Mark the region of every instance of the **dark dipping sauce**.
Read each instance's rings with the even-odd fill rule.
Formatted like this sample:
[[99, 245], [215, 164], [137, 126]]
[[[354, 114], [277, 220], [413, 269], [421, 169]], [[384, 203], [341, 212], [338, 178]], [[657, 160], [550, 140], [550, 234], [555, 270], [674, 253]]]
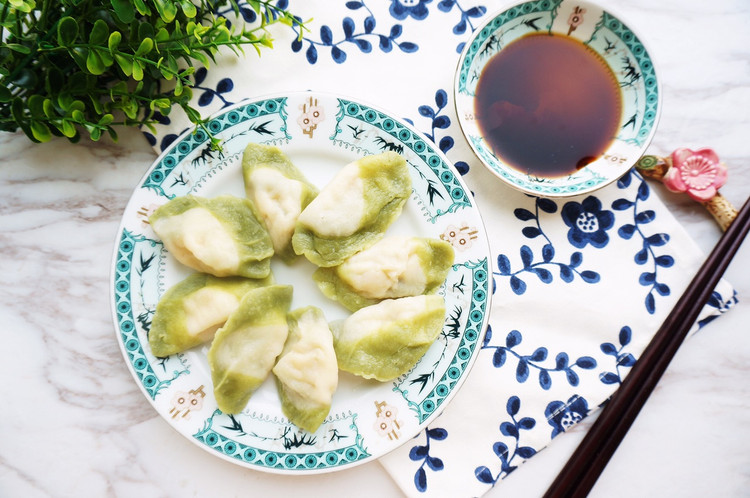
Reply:
[[602, 156], [616, 136], [622, 113], [622, 100], [618, 81], [606, 62], [594, 51], [576, 39], [563, 35], [531, 34], [513, 41], [492, 57], [480, 74], [475, 99], [475, 114], [482, 136], [497, 157], [515, 169], [533, 176], [553, 178], [569, 175]]

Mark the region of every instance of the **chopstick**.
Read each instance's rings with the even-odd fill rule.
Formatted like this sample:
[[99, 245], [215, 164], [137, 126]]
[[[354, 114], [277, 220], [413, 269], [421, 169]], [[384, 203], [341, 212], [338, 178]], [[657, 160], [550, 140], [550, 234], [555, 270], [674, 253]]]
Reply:
[[697, 318], [750, 229], [750, 199], [748, 199], [734, 220], [721, 237], [653, 338], [618, 389], [613, 395], [581, 442], [545, 494], [546, 498], [557, 497], [574, 498], [587, 496], [624, 437]]

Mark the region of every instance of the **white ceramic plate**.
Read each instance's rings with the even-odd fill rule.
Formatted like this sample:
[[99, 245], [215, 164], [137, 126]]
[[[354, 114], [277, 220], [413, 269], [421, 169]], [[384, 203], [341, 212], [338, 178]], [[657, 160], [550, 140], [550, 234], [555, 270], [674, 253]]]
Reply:
[[[269, 472], [306, 473], [339, 470], [380, 457], [413, 437], [439, 414], [464, 381], [478, 353], [488, 319], [491, 291], [491, 273], [488, 241], [472, 195], [440, 151], [406, 123], [368, 105], [327, 94], [301, 92], [248, 101], [224, 110], [207, 123], [212, 134], [222, 140], [222, 152], [211, 151], [206, 132], [187, 133], [175, 141], [156, 161], [135, 190], [123, 216], [114, 253], [112, 275], [112, 302], [117, 338], [126, 361], [141, 389], [157, 410], [176, 430], [204, 449], [237, 464]], [[309, 180], [322, 188], [342, 166], [363, 155], [395, 149], [407, 159], [413, 182], [413, 194], [388, 232], [447, 239], [456, 247], [456, 260], [440, 292], [446, 300], [445, 324], [440, 337], [410, 372], [392, 382], [369, 381], [342, 372], [329, 415], [315, 434], [300, 430], [283, 416], [274, 381], [271, 377], [259, 388], [242, 413], [231, 417], [217, 410], [204, 346], [163, 359], [155, 358], [149, 350], [147, 335], [157, 301], [166, 290], [191, 272], [171, 258], [146, 221], [151, 211], [171, 198], [189, 193], [209, 197], [224, 193], [245, 196], [240, 164], [242, 152], [249, 141], [276, 145], [282, 148]], [[346, 317], [350, 312], [322, 295], [310, 277], [315, 267], [303, 258], [289, 266], [274, 259], [272, 269], [276, 282], [294, 285], [293, 309], [310, 304], [321, 308], [329, 321]]]

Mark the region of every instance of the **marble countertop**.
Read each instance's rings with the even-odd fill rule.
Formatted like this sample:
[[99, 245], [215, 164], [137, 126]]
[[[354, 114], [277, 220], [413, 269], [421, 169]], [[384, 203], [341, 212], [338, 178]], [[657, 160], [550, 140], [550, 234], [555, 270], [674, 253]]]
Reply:
[[[231, 465], [196, 447], [171, 428], [151, 407], [131, 377], [116, 341], [110, 309], [109, 279], [113, 245], [123, 211], [135, 185], [155, 158], [152, 148], [137, 130], [122, 130], [119, 142], [69, 144], [61, 140], [33, 145], [20, 133], [0, 133], [0, 273], [4, 284], [0, 292], [0, 335], [4, 346], [0, 355], [0, 397], [4, 402], [0, 424], [0, 495], [9, 497], [62, 496], [233, 496], [279, 494], [303, 496], [341, 495], [355, 489], [358, 496], [400, 496], [400, 491], [377, 461], [337, 473], [292, 477], [263, 473]], [[736, 287], [740, 304], [686, 341], [593, 490], [591, 496], [744, 496], [750, 488], [750, 397], [750, 341], [746, 336], [750, 319], [750, 243], [744, 243], [724, 277]], [[750, 193], [750, 29], [750, 7], [745, 0], [638, 2], [613, 5], [645, 38], [656, 61], [664, 96], [660, 125], [649, 152], [665, 156], [677, 147], [713, 147], [730, 169], [730, 180], [721, 192], [739, 208]], [[486, 496], [540, 496], [551, 482], [595, 418], [591, 416], [492, 489]], [[717, 225], [702, 207], [657, 185], [653, 186], [701, 248], [708, 253], [721, 235]], [[506, 4], [487, 3], [490, 11]]]

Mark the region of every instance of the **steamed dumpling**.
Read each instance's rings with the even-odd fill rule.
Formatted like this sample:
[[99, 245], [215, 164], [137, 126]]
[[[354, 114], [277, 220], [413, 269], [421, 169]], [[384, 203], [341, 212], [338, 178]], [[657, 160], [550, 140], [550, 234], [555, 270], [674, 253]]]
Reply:
[[181, 263], [193, 269], [220, 277], [237, 275], [252, 278], [266, 278], [270, 272], [270, 259], [273, 254], [273, 247], [268, 233], [254, 213], [252, 204], [249, 200], [227, 195], [209, 199], [191, 195], [173, 199], [157, 209], [149, 219], [151, 226], [169, 252]]
[[312, 276], [325, 296], [341, 302], [348, 310], [354, 311], [382, 300], [433, 293], [438, 289], [445, 279], [454, 261], [454, 251], [452, 245], [442, 240], [425, 238], [392, 236], [384, 238], [372, 246], [352, 256], [337, 267], [319, 268]]
[[271, 284], [273, 279], [269, 276], [265, 279], [259, 280], [240, 277], [227, 277], [221, 278], [202, 273], [195, 273], [171, 287], [166, 291], [157, 304], [148, 337], [153, 356], [162, 357], [181, 352], [211, 340], [217, 329], [223, 325], [231, 313], [237, 309], [243, 296], [251, 289]]
[[411, 179], [405, 159], [395, 152], [386, 152], [381, 154], [365, 156], [343, 167], [310, 204], [300, 214], [292, 239], [294, 251], [298, 254], [303, 254], [313, 263], [322, 267], [337, 266], [350, 256], [371, 245], [382, 237], [384, 232], [398, 216], [411, 192]]
[[282, 352], [273, 370], [282, 404], [282, 410], [292, 423], [309, 432], [315, 432], [325, 419], [329, 412], [333, 395], [338, 383], [338, 368], [330, 329], [323, 313], [320, 309], [310, 306], [290, 312], [287, 318], [289, 326], [289, 336]]
[[277, 147], [266, 145], [251, 143], [244, 150], [242, 162], [243, 176], [246, 194], [253, 202], [257, 211], [263, 220], [271, 238], [274, 252], [287, 262], [296, 256], [291, 245], [291, 241], [297, 219], [302, 211], [317, 195], [318, 189], [308, 181], [286, 155]]
[[339, 369], [367, 378], [372, 378], [382, 381], [392, 380], [405, 373], [416, 364], [433, 343], [442, 330], [445, 313], [445, 306], [442, 297], [435, 295], [421, 295], [390, 300], [384, 300], [377, 304], [360, 309], [341, 322], [333, 323], [331, 328], [334, 338], [334, 345]]
[[231, 315], [224, 326], [218, 330], [208, 353], [208, 360], [214, 388], [214, 393], [219, 409], [226, 414], [235, 414], [242, 411], [255, 391], [264, 381], [271, 371], [287, 339], [288, 331], [286, 316], [290, 306], [292, 297], [292, 287], [288, 285], [273, 285], [252, 290], [245, 294], [238, 309]]

